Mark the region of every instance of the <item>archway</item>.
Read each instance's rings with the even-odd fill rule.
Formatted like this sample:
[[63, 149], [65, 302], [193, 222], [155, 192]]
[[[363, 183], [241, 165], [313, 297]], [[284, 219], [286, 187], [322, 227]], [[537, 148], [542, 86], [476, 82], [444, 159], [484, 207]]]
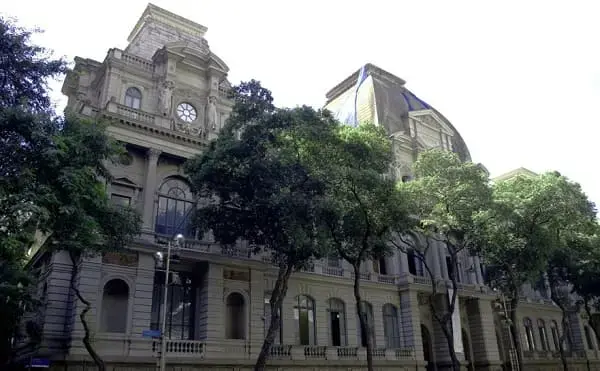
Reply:
[[427, 363], [426, 368], [429, 371], [435, 370], [434, 364], [433, 353], [430, 333], [425, 325], [421, 324], [421, 332], [423, 348], [424, 359]]

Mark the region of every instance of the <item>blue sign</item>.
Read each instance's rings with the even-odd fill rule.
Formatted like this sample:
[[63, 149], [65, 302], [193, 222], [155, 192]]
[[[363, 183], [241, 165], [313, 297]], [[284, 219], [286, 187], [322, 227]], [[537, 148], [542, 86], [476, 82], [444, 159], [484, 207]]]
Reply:
[[142, 334], [143, 336], [144, 337], [159, 338], [161, 334], [161, 331], [159, 330], [144, 330]]
[[50, 366], [50, 360], [45, 358], [31, 358], [30, 363], [30, 367], [33, 368], [49, 368]]

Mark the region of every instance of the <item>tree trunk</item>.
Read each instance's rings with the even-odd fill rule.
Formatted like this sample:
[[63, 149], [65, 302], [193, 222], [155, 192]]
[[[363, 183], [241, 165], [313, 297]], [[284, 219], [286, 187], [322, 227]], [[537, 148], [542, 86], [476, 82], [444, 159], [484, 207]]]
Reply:
[[[446, 339], [447, 343], [453, 371], [460, 371], [460, 363], [456, 355], [453, 332], [452, 325], [452, 315], [455, 305], [457, 292], [456, 291], [456, 282], [453, 283], [454, 289], [453, 298], [449, 298], [449, 305], [448, 312], [441, 315], [440, 316], [434, 302], [437, 290], [435, 288], [429, 301], [430, 309], [436, 322], [439, 324]], [[434, 285], [437, 285], [437, 280], [433, 279]]]
[[356, 304], [356, 310], [359, 320], [361, 334], [366, 334], [366, 344], [367, 366], [367, 371], [373, 371], [373, 358], [372, 354], [373, 350], [372, 339], [372, 330], [368, 322], [367, 313], [363, 310], [362, 301], [360, 293], [360, 264], [356, 265], [353, 265], [354, 271], [354, 293]]
[[564, 348], [564, 338], [566, 337], [566, 333], [568, 326], [567, 311], [564, 304], [558, 296], [554, 288], [554, 284], [551, 283], [550, 291], [552, 301], [558, 306], [561, 311], [561, 326], [563, 329], [563, 335], [559, 337], [559, 350], [563, 371], [568, 371], [568, 365]]
[[523, 352], [521, 344], [520, 332], [518, 322], [517, 312], [518, 300], [518, 292], [513, 292], [512, 300], [511, 298], [510, 303], [510, 329], [512, 340], [513, 345], [516, 352], [518, 367], [520, 371], [524, 370], [523, 356]]
[[105, 371], [106, 367], [103, 360], [95, 350], [92, 345], [89, 326], [86, 319], [86, 315], [91, 308], [90, 302], [85, 299], [75, 284], [75, 277], [77, 273], [77, 265], [76, 258], [73, 253], [68, 253], [71, 259], [72, 265], [71, 277], [70, 282], [70, 286], [80, 302], [84, 304], [85, 308], [80, 313], [79, 317], [84, 329], [84, 336], [82, 340], [84, 346], [97, 367], [98, 371]]
[[266, 362], [270, 354], [271, 348], [274, 342], [276, 334], [279, 330], [281, 323], [281, 312], [282, 304], [287, 292], [289, 279], [293, 270], [293, 265], [289, 264], [280, 264], [278, 275], [270, 300], [270, 310], [271, 316], [268, 330], [254, 367], [255, 371], [265, 371]]

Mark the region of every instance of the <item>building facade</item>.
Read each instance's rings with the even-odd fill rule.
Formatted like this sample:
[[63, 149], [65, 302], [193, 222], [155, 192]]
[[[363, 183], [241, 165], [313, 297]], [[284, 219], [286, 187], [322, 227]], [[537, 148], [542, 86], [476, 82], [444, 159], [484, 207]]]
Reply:
[[[109, 134], [125, 144], [128, 152], [111, 169], [114, 179], [108, 186], [111, 198], [117, 204], [135, 207], [143, 217], [143, 232], [125, 253], [83, 258], [74, 271], [69, 257], [61, 253], [49, 254], [40, 249], [33, 255], [30, 266], [39, 276], [38, 293], [44, 304], [31, 316], [42, 332], [35, 343], [23, 338], [22, 356], [47, 357], [57, 369], [82, 370], [93, 369], [93, 364], [82, 342], [84, 331], [78, 316], [85, 307], [69, 288], [72, 280], [90, 304], [88, 317], [94, 347], [112, 370], [155, 370], [160, 342], [143, 334], [161, 327], [165, 273], [154, 253], [164, 250], [174, 234], [182, 232], [186, 239], [176, 250], [167, 300], [167, 364], [169, 370], [250, 370], [259, 353], [269, 320], [268, 302], [277, 272], [265, 255], [253, 254], [246, 244], [225, 248], [189, 229], [189, 212], [197, 204], [181, 168], [185, 160], [201, 152], [219, 132], [233, 107], [226, 94], [230, 86], [227, 65], [211, 51], [205, 37], [206, 27], [149, 4], [133, 29], [126, 50], [110, 49], [102, 62], [77, 57], [74, 70], [66, 79], [62, 91], [68, 98], [68, 108], [86, 117], [111, 119]], [[292, 275], [282, 311], [282, 325], [268, 363], [272, 370], [364, 370], [366, 355], [354, 307], [352, 268], [334, 258], [315, 262], [311, 268]], [[450, 361], [445, 338], [430, 312], [431, 281], [414, 255], [399, 253], [364, 265], [362, 292], [374, 329], [374, 355], [376, 370], [446, 370]], [[366, 65], [358, 93], [359, 118], [384, 126], [394, 141], [395, 176], [409, 181], [411, 165], [420, 150], [439, 147], [456, 153], [464, 160], [470, 160], [469, 150], [457, 130], [444, 116], [407, 89], [403, 80], [373, 65]], [[459, 358], [468, 370], [500, 370], [510, 364], [511, 352], [496, 294], [484, 284], [485, 270], [478, 257], [463, 255], [459, 264], [458, 310], [453, 323]], [[561, 366], [556, 354], [561, 314], [543, 291], [525, 286], [523, 302], [519, 310], [528, 369], [551, 370]], [[572, 316], [572, 369], [599, 369], [598, 343], [579, 315]], [[325, 107], [340, 113], [353, 97], [360, 70], [329, 91]], [[450, 274], [444, 246], [439, 244], [426, 256], [440, 285], [445, 286]], [[433, 298], [435, 306], [447, 306], [445, 295]]]

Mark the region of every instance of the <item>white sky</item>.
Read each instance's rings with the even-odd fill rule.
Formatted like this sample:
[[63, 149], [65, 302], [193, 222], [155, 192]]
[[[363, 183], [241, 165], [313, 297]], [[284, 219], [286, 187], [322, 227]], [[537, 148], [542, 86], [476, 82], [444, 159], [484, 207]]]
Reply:
[[[372, 0], [359, 2], [351, 0], [251, 1], [237, 0], [154, 0], [153, 3], [208, 27], [207, 39], [212, 50], [229, 65], [231, 83], [255, 78], [272, 91], [278, 105], [291, 106], [306, 104], [318, 107], [323, 106], [326, 92], [365, 63], [370, 62], [406, 80], [408, 89], [443, 113], [462, 134], [475, 162], [482, 162], [494, 176], [521, 166], [537, 171], [556, 170], [581, 183], [591, 199], [600, 205], [600, 177], [597, 166], [600, 119], [597, 110], [600, 106], [600, 1], [482, 1]], [[71, 60], [75, 55], [102, 60], [110, 47], [125, 48], [128, 34], [147, 5], [146, 1], [130, 0], [78, 1], [2, 0], [0, 10], [3, 14], [17, 17], [22, 25], [42, 27], [46, 32], [35, 40]], [[54, 96], [60, 107], [64, 104], [57, 83]]]

